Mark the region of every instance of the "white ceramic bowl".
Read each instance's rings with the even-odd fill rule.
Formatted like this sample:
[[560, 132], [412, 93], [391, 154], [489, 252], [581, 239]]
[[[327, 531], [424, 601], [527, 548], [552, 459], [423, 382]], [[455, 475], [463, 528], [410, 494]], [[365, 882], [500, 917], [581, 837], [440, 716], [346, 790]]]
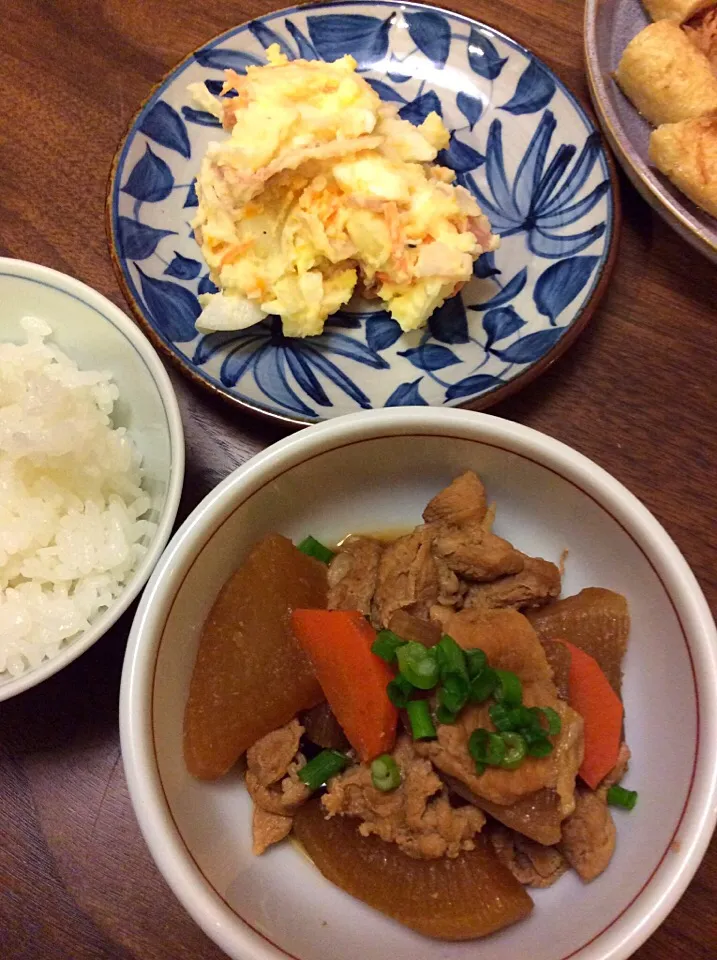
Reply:
[[[628, 957], [663, 920], [687, 886], [707, 846], [717, 815], [717, 638], [711, 614], [695, 578], [664, 529], [628, 491], [592, 462], [556, 441], [514, 423], [467, 411], [416, 408], [361, 413], [316, 426], [282, 441], [235, 472], [201, 503], [176, 535], [150, 581], [135, 620], [125, 662], [121, 693], [122, 752], [135, 811], [153, 856], [176, 895], [208, 935], [235, 960], [416, 960], [517, 960], [617, 960]], [[201, 627], [217, 593], [255, 539], [273, 529], [295, 539], [310, 533], [330, 543], [348, 532], [416, 524], [429, 497], [466, 467], [479, 471], [498, 506], [497, 530], [528, 552], [555, 560], [569, 548], [564, 593], [594, 584], [626, 593], [633, 622], [624, 686], [628, 740], [634, 754], [627, 785], [640, 791], [640, 801], [633, 814], [617, 813], [619, 844], [609, 871], [587, 888], [571, 873], [549, 890], [535, 892], [535, 913], [526, 921], [483, 941], [452, 944], [424, 939], [341, 892], [288, 842], [255, 859], [250, 852], [250, 805], [238, 774], [210, 784], [189, 777], [182, 759], [182, 716]]]
[[128, 317], [106, 298], [80, 281], [44, 266], [8, 258], [0, 258], [0, 341], [24, 342], [25, 336], [20, 325], [21, 318], [30, 315], [43, 319], [51, 326], [53, 333], [51, 340], [85, 369], [111, 370], [121, 396], [113, 412], [114, 426], [126, 426], [143, 457], [144, 487], [153, 502], [147, 517], [157, 523], [157, 530], [149, 543], [147, 552], [113, 605], [95, 619], [88, 630], [62, 648], [58, 656], [15, 678], [0, 673], [0, 701], [6, 700], [55, 674], [94, 644], [123, 613], [145, 584], [169, 538], [176, 515], [184, 476], [184, 437], [178, 405], [169, 377], [151, 344]]

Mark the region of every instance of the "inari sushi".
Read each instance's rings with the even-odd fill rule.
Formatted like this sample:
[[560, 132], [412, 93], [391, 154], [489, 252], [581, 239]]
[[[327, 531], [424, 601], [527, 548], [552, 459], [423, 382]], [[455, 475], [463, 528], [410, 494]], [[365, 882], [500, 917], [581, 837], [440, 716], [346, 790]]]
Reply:
[[650, 140], [649, 155], [652, 162], [664, 174], [686, 195], [695, 203], [713, 216], [717, 218], [717, 116], [687, 120], [672, 124], [664, 124], [652, 133]]
[[662, 20], [646, 27], [626, 47], [616, 72], [615, 77], [623, 91], [643, 116], [655, 126], [717, 113], [717, 78], [706, 55], [688, 37], [678, 24], [670, 20]]

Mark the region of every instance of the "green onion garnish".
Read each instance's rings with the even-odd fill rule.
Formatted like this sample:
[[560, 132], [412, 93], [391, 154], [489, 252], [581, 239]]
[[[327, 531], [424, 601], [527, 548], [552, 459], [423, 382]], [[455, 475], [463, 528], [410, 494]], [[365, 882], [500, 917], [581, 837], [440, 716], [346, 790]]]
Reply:
[[377, 635], [371, 647], [371, 651], [389, 664], [394, 664], [396, 660], [397, 649], [407, 642], [401, 638], [390, 630], [385, 629], [380, 631]]
[[441, 675], [443, 679], [451, 675], [456, 675], [468, 681], [469, 676], [464, 652], [452, 637], [444, 634], [434, 649], [440, 670]]
[[505, 769], [512, 770], [517, 769], [525, 759], [527, 747], [524, 738], [518, 734], [513, 732], [507, 732], [502, 734], [502, 739], [506, 749], [504, 756], [499, 765]]
[[405, 709], [415, 689], [411, 683], [403, 676], [399, 673], [387, 686], [386, 691], [389, 699], [394, 706], [398, 709]]
[[427, 739], [431, 739], [436, 737], [436, 731], [430, 716], [427, 700], [413, 700], [408, 703], [406, 708], [411, 725], [413, 740]]
[[476, 763], [478, 774], [484, 772], [484, 766], [498, 766], [502, 764], [506, 751], [506, 745], [503, 737], [482, 728], [478, 728], [472, 732], [468, 744], [469, 753]]
[[392, 756], [388, 754], [384, 754], [375, 759], [371, 765], [371, 775], [373, 786], [384, 793], [395, 789], [401, 784], [401, 774], [397, 764]]
[[486, 701], [493, 693], [498, 683], [498, 678], [496, 672], [490, 668], [485, 668], [476, 676], [471, 680], [470, 701], [476, 703], [481, 703]]
[[496, 729], [501, 732], [507, 732], [512, 730], [512, 722], [510, 718], [511, 711], [501, 703], [493, 704], [489, 709], [489, 716]]
[[484, 651], [477, 649], [471, 649], [464, 652], [469, 679], [474, 680], [487, 666], [487, 656]]
[[535, 736], [527, 742], [527, 747], [526, 751], [529, 756], [536, 758], [541, 758], [549, 755], [553, 749], [552, 743], [544, 736], [539, 737]]
[[443, 706], [456, 715], [461, 710], [467, 701], [470, 690], [469, 684], [467, 678], [459, 674], [449, 674], [444, 677], [442, 686], [439, 687], [437, 697], [439, 706]]
[[450, 725], [455, 723], [457, 719], [457, 712], [452, 711], [442, 704], [439, 703], [435, 712], [436, 719], [439, 724], [446, 724]]
[[638, 799], [638, 792], [634, 791], [628, 790], [618, 785], [612, 785], [607, 792], [607, 801], [609, 805], [617, 806], [629, 811], [635, 807]]
[[323, 750], [298, 771], [298, 777], [311, 791], [315, 791], [326, 783], [329, 779], [342, 771], [349, 763], [349, 758], [339, 751], [327, 749]]
[[508, 729], [515, 731], [533, 731], [543, 738], [545, 732], [540, 719], [540, 715], [534, 713], [527, 707], [521, 705], [508, 710], [508, 719], [507, 721], [510, 725]]
[[312, 536], [306, 536], [298, 545], [298, 549], [303, 553], [327, 564], [332, 560], [335, 555], [334, 552], [317, 540]]
[[498, 677], [498, 685], [494, 692], [495, 699], [508, 707], [519, 707], [522, 703], [522, 685], [520, 680], [516, 674], [510, 671], [502, 670], [494, 670]]
[[549, 736], [556, 736], [561, 732], [562, 726], [562, 722], [559, 714], [552, 707], [533, 707], [530, 712], [539, 717], [542, 715], [547, 722], [547, 732]]
[[400, 673], [415, 687], [422, 690], [429, 690], [435, 687], [439, 679], [439, 668], [433, 648], [428, 648], [417, 642], [411, 641], [406, 643], [397, 649], [397, 658]]

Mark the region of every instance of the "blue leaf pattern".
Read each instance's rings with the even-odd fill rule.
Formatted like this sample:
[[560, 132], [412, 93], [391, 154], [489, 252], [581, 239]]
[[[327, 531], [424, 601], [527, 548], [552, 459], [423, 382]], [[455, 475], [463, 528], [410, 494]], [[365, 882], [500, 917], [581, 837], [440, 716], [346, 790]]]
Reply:
[[193, 57], [199, 65], [206, 68], [219, 70], [232, 69], [241, 74], [246, 71], [247, 66], [262, 66], [266, 61], [238, 50], [218, 47], [209, 49], [203, 49], [196, 52]]
[[513, 97], [501, 108], [515, 115], [519, 115], [536, 112], [546, 106], [554, 96], [556, 88], [555, 82], [550, 75], [537, 60], [533, 59], [521, 76]]
[[118, 243], [121, 255], [127, 259], [136, 260], [143, 260], [154, 254], [158, 244], [165, 236], [176, 235], [175, 231], [158, 229], [127, 217], [118, 217]]
[[132, 170], [122, 190], [139, 201], [150, 202], [155, 202], [166, 199], [171, 192], [174, 185], [174, 179], [171, 171], [167, 163], [155, 154], [147, 143], [145, 153]]
[[290, 20], [286, 18], [285, 25], [288, 31], [296, 43], [300, 59], [311, 60], [319, 59], [313, 46], [296, 25]]
[[224, 386], [233, 387], [237, 385], [246, 372], [252, 368], [257, 359], [260, 352], [269, 346], [265, 343], [252, 351], [246, 350], [246, 348], [260, 342], [262, 338], [258, 335], [238, 338], [238, 345], [231, 350], [225, 358], [220, 369], [220, 380]]
[[432, 314], [429, 320], [429, 328], [433, 338], [443, 343], [458, 345], [469, 342], [468, 323], [465, 306], [461, 296], [454, 296], [448, 300]]
[[[341, 310], [328, 320], [323, 335], [306, 340], [285, 338], [277, 316], [247, 329], [198, 335], [194, 325], [201, 308], [196, 297], [217, 291], [197, 251], [189, 222], [198, 204], [194, 177], [203, 143], [222, 125], [214, 116], [183, 101], [186, 77], [169, 94], [155, 93], [135, 129], [142, 135], [118, 172], [122, 199], [114, 212], [114, 237], [128, 283], [151, 325], [168, 341], [187, 345], [177, 349], [201, 374], [250, 403], [307, 420], [383, 403], [387, 406], [461, 403], [497, 390], [553, 349], [580, 311], [605, 260], [612, 223], [610, 184], [600, 137], [585, 121], [566, 121], [566, 95], [546, 68], [489, 28], [473, 26], [442, 11], [408, 5], [400, 9], [324, 5], [259, 19], [194, 55], [195, 71], [204, 67], [207, 90], [223, 98], [221, 70], [264, 64], [263, 50], [275, 42], [289, 58], [332, 59], [351, 52], [368, 82], [383, 100], [396, 103], [403, 118], [420, 125], [433, 110], [451, 121], [449, 144], [438, 161], [455, 169], [456, 181], [472, 193], [501, 237], [515, 239], [480, 257], [473, 266], [475, 281], [433, 313], [426, 331], [404, 335], [385, 309]], [[399, 382], [403, 359], [412, 364], [418, 378]], [[142, 215], [143, 202], [164, 204]]]
[[191, 280], [196, 278], [201, 271], [201, 263], [193, 259], [184, 256], [176, 252], [174, 257], [165, 270], [164, 274], [184, 280]]
[[451, 39], [451, 32], [449, 24], [445, 17], [437, 12], [426, 11], [417, 13], [407, 13], [405, 17], [411, 37], [420, 51], [439, 68], [443, 67], [448, 57]]
[[301, 400], [298, 395], [292, 388], [287, 377], [286, 358], [285, 351], [278, 349], [268, 349], [265, 345], [257, 352], [253, 370], [254, 379], [262, 393], [277, 404], [292, 411], [308, 417], [316, 417], [315, 411]]
[[496, 389], [504, 384], [504, 381], [497, 377], [489, 375], [480, 374], [476, 374], [463, 379], [452, 385], [446, 391], [446, 399], [449, 401], [479, 395], [489, 390]]
[[495, 264], [495, 252], [490, 252], [482, 254], [474, 264], [473, 271], [474, 276], [480, 279], [487, 279], [496, 276], [501, 275], [502, 271]]
[[503, 350], [493, 352], [500, 358], [510, 363], [523, 364], [535, 362], [550, 350], [555, 344], [564, 331], [562, 328], [553, 328], [530, 334], [516, 341]]
[[193, 340], [196, 335], [195, 322], [202, 310], [195, 295], [182, 285], [167, 281], [160, 281], [143, 273], [137, 266], [143, 298], [158, 330], [171, 342], [185, 342]]
[[483, 102], [479, 98], [460, 91], [457, 95], [456, 100], [457, 106], [468, 122], [471, 130], [481, 117], [483, 112]]
[[370, 318], [366, 322], [366, 339], [369, 346], [373, 351], [380, 351], [385, 350], [392, 346], [399, 338], [402, 332], [398, 323], [387, 314]]
[[527, 268], [524, 267], [502, 288], [500, 292], [490, 299], [480, 304], [476, 304], [472, 305], [471, 309], [482, 310], [487, 310], [501, 306], [518, 296], [525, 286], [527, 281]]
[[421, 124], [431, 112], [435, 112], [442, 116], [442, 109], [440, 101], [437, 95], [434, 91], [429, 91], [400, 108], [399, 113], [400, 118], [408, 121], [417, 126]]
[[235, 331], [220, 331], [207, 334], [202, 336], [195, 349], [192, 359], [193, 364], [202, 366], [227, 344], [235, 340], [237, 336]]
[[490, 350], [493, 344], [508, 337], [524, 326], [525, 322], [517, 313], [512, 306], [488, 310], [483, 319], [483, 327], [487, 335], [486, 350]]
[[259, 20], [253, 20], [248, 25], [248, 30], [262, 45], [265, 49], [274, 44], [278, 45], [281, 52], [289, 59], [294, 59], [294, 53], [285, 41], [275, 31]]
[[189, 122], [204, 126], [217, 128], [221, 129], [222, 125], [220, 120], [212, 114], [207, 111], [203, 111], [189, 106], [183, 106], [181, 110], [183, 117]]
[[381, 99], [388, 102], [393, 101], [405, 104], [407, 99], [398, 91], [388, 84], [384, 82], [371, 77], [366, 77], [367, 82], [370, 84]]
[[186, 208], [192, 208], [198, 206], [198, 200], [196, 192], [196, 180], [193, 180], [189, 186], [187, 191], [187, 195], [183, 207]]
[[141, 121], [139, 128], [146, 136], [165, 147], [175, 150], [185, 158], [189, 158], [191, 152], [190, 143], [184, 123], [179, 115], [168, 103], [160, 100], [154, 104]]
[[426, 371], [436, 371], [460, 363], [458, 358], [449, 348], [427, 343], [415, 348], [410, 348], [405, 351], [399, 351], [398, 355], [407, 358], [416, 368]]
[[390, 17], [385, 20], [359, 14], [329, 14], [320, 16], [308, 16], [307, 23], [311, 40], [321, 59], [329, 61], [335, 60], [346, 54], [351, 54], [357, 61], [360, 67], [369, 66], [385, 57], [388, 49], [388, 33], [390, 25]]
[[297, 383], [314, 402], [321, 406], [331, 406], [330, 400], [313, 371], [307, 358], [302, 354], [301, 350], [296, 350], [289, 347], [283, 347], [287, 364]]
[[198, 292], [200, 295], [209, 294], [213, 294], [218, 292], [218, 288], [210, 278], [209, 274], [205, 274], [200, 280], [198, 286]]
[[480, 76], [488, 80], [495, 80], [500, 74], [507, 60], [506, 58], [501, 58], [495, 46], [485, 33], [473, 27], [470, 32], [468, 47], [468, 59], [471, 69]]
[[421, 396], [419, 388], [422, 378], [419, 378], [414, 381], [400, 384], [390, 395], [385, 404], [386, 407], [401, 406], [424, 406], [428, 405], [426, 400]]
[[534, 300], [539, 313], [547, 317], [553, 325], [561, 313], [582, 290], [590, 278], [598, 261], [596, 256], [583, 256], [561, 260], [548, 267], [539, 277], [534, 290]]
[[449, 167], [459, 173], [466, 173], [484, 164], [485, 160], [484, 156], [468, 145], [457, 139], [456, 135], [451, 133], [449, 147], [439, 152], [438, 162]]

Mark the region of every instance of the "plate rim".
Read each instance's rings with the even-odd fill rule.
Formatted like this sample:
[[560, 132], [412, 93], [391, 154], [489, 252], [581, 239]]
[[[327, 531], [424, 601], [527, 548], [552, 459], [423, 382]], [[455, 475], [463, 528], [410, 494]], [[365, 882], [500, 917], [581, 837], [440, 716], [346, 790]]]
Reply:
[[[424, 9], [463, 21], [467, 24], [488, 30], [534, 59], [552, 76], [575, 108], [598, 133], [608, 173], [612, 212], [607, 253], [588, 299], [566, 331], [549, 351], [520, 374], [504, 385], [458, 404], [428, 404], [435, 408], [484, 410], [512, 397], [544, 373], [569, 350], [585, 328], [603, 299], [616, 264], [623, 217], [618, 174], [609, 141], [592, 110], [544, 60], [523, 43], [488, 23], [449, 9], [416, 0], [335, 0], [329, 5], [336, 7], [361, 5]], [[105, 232], [115, 277], [133, 318], [154, 345], [185, 377], [223, 402], [250, 414], [295, 429], [336, 419], [332, 417], [306, 418], [265, 408], [258, 403], [245, 400], [201, 374], [189, 361], [165, 341], [147, 318], [130, 287], [122, 267], [115, 227], [115, 198], [120, 167], [129, 140], [135, 132], [139, 118], [152, 101], [181, 71], [200, 49], [211, 48], [252, 22], [286, 16], [293, 12], [328, 6], [327, 0], [310, 0], [274, 10], [231, 26], [194, 48], [167, 70], [150, 89], [130, 118], [113, 156], [106, 183], [105, 210]]]
[[714, 240], [698, 231], [689, 220], [687, 204], [672, 197], [663, 186], [655, 172], [639, 157], [630, 156], [635, 149], [620, 120], [610, 103], [605, 83], [600, 68], [601, 58], [598, 52], [596, 33], [598, 0], [586, 0], [584, 16], [584, 56], [589, 92], [601, 130], [631, 182], [648, 204], [679, 236], [711, 261], [717, 262], [717, 235]]

